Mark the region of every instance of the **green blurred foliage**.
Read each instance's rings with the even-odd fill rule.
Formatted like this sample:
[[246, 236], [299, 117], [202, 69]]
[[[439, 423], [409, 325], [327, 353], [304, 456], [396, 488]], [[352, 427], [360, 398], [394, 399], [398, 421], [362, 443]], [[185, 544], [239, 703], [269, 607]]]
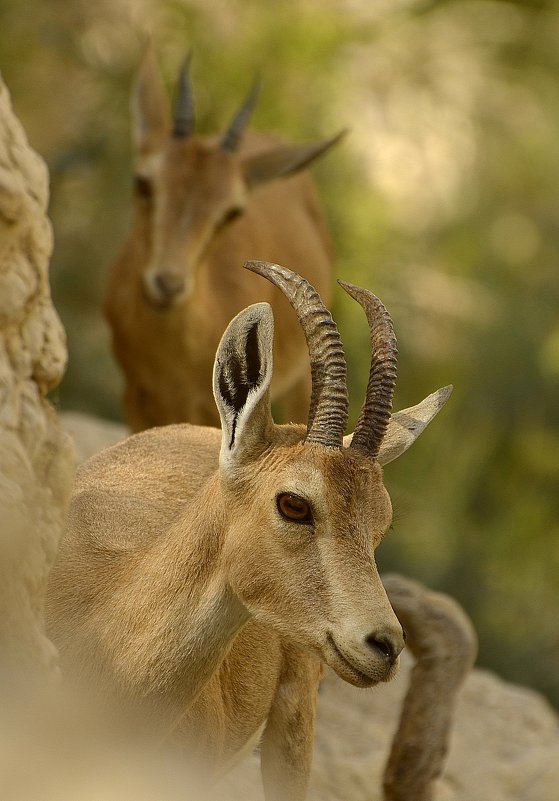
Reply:
[[[152, 34], [171, 96], [177, 67], [191, 46], [199, 130], [223, 129], [257, 71], [263, 76], [263, 91], [253, 126], [278, 131], [294, 141], [326, 136], [346, 126], [352, 131], [341, 146], [313, 169], [335, 243], [338, 275], [376, 290], [390, 308], [399, 340], [400, 357], [396, 407], [412, 405], [437, 387], [452, 382], [456, 389], [446, 409], [408, 454], [385, 471], [395, 508], [395, 525], [377, 555], [382, 569], [398, 569], [456, 596], [472, 616], [480, 637], [480, 664], [494, 667], [505, 677], [540, 688], [559, 705], [559, 83], [559, 9], [554, 2], [363, 0], [287, 0], [277, 5], [254, 0], [99, 0], [94, 4], [79, 0], [4, 0], [0, 10], [0, 67], [31, 143], [45, 158], [51, 171], [51, 213], [56, 241], [51, 273], [54, 299], [68, 332], [70, 358], [67, 376], [57, 395], [60, 406], [120, 417], [120, 378], [110, 353], [108, 334], [100, 310], [106, 271], [127, 229], [130, 193], [129, 90], [145, 37]], [[367, 381], [369, 352], [366, 326], [350, 301], [337, 292], [335, 312], [347, 346], [353, 422]]]

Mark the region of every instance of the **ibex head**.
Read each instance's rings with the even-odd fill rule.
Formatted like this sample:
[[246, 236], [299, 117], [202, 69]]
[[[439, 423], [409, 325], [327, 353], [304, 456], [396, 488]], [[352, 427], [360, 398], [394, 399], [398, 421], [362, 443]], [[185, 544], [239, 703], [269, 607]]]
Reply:
[[396, 344], [389, 314], [376, 296], [366, 290], [343, 283], [342, 287], [364, 307], [371, 329], [372, 359], [367, 394], [353, 438], [343, 442], [348, 410], [345, 358], [336, 325], [314, 289], [300, 276], [272, 263], [248, 262], [245, 266], [269, 279], [282, 290], [296, 311], [307, 340], [311, 360], [312, 392], [308, 426], [276, 426], [271, 417], [269, 391], [272, 369], [273, 316], [267, 303], [256, 304], [244, 310], [231, 322], [218, 348], [214, 370], [214, 393], [222, 423], [220, 474], [225, 504], [235, 508], [238, 525], [233, 524], [224, 549], [232, 589], [256, 618], [265, 621], [287, 638], [318, 653], [342, 678], [362, 688], [393, 677], [404, 642], [402, 629], [390, 605], [376, 569], [374, 553], [391, 521], [391, 502], [383, 483], [381, 466], [406, 450], [451, 394], [448, 387], [393, 421], [391, 409], [396, 372]]
[[143, 283], [147, 301], [164, 310], [188, 296], [192, 288], [196, 266], [226, 228], [245, 215], [252, 190], [263, 183], [298, 172], [339, 140], [341, 134], [329, 140], [292, 146], [278, 145], [247, 154], [240, 151], [242, 137], [258, 94], [258, 83], [254, 85], [224, 134], [217, 137], [202, 137], [195, 135], [194, 105], [188, 75], [189, 59], [185, 61], [179, 75], [176, 106], [173, 121], [169, 119], [167, 105], [151, 47], [148, 47], [142, 63], [133, 97], [133, 138], [136, 151], [135, 184], [136, 211], [143, 229], [150, 232], [145, 241]]

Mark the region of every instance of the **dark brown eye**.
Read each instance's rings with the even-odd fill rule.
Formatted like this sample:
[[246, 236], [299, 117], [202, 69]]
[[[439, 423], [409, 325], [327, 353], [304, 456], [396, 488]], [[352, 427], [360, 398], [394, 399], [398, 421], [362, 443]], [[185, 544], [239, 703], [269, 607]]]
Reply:
[[153, 186], [152, 182], [148, 179], [142, 176], [134, 176], [134, 189], [136, 194], [140, 197], [147, 200], [151, 200], [153, 196]]
[[231, 222], [241, 216], [244, 210], [240, 207], [233, 207], [226, 212], [222, 219], [222, 224], [225, 224]]
[[292, 522], [303, 523], [308, 523], [312, 522], [312, 515], [309, 503], [303, 498], [297, 495], [289, 493], [283, 493], [278, 495], [276, 500], [278, 510], [285, 519]]

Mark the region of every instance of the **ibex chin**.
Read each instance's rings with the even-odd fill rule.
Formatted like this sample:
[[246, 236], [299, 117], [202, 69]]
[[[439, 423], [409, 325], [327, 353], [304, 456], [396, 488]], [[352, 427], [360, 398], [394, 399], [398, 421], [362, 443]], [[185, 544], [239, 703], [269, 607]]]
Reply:
[[341, 135], [319, 142], [289, 146], [270, 134], [244, 132], [257, 96], [256, 84], [223, 136], [203, 137], [194, 134], [194, 110], [186, 63], [181, 71], [174, 122], [168, 120], [167, 106], [152, 51], [146, 50], [133, 97], [133, 136], [136, 154], [134, 207], [131, 228], [121, 253], [110, 271], [104, 308], [112, 331], [113, 350], [125, 376], [124, 408], [128, 423], [136, 431], [156, 425], [183, 422], [220, 425], [211, 393], [211, 373], [215, 352], [223, 331], [232, 317], [249, 304], [264, 299], [272, 305], [278, 334], [272, 396], [279, 399], [283, 420], [305, 422], [310, 385], [305, 340], [299, 330], [293, 331], [289, 307], [282, 295], [270, 285], [263, 295], [237, 266], [255, 255], [293, 268], [304, 263], [307, 277], [327, 300], [330, 294], [332, 249], [309, 175], [299, 172], [338, 141]]
[[391, 607], [375, 566], [374, 553], [391, 521], [391, 505], [380, 467], [407, 449], [448, 398], [450, 388], [437, 391], [419, 405], [390, 416], [396, 372], [396, 345], [389, 313], [371, 292], [342, 282], [343, 288], [364, 307], [371, 331], [372, 359], [366, 398], [353, 436], [344, 439], [348, 410], [345, 357], [335, 323], [315, 290], [300, 276], [278, 265], [250, 261], [246, 266], [278, 286], [296, 311], [309, 347], [312, 380], [308, 425], [274, 425], [271, 414], [273, 314], [267, 302], [251, 305], [233, 319], [222, 338], [215, 357], [213, 389], [222, 431], [185, 424], [157, 428], [134, 435], [88, 460], [78, 471], [67, 532], [50, 580], [47, 608], [48, 627], [67, 669], [93, 677], [94, 683], [113, 697], [153, 715], [168, 734], [202, 750], [218, 771], [223, 769], [261, 737], [261, 759], [266, 798], [281, 801], [305, 799], [310, 768], [316, 693], [323, 660], [341, 677], [359, 688], [392, 679], [404, 644], [402, 628]]

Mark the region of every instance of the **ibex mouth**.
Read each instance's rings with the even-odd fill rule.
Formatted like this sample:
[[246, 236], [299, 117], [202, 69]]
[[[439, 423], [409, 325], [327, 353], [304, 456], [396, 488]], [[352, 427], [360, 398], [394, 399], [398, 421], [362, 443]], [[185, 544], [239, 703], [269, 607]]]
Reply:
[[164, 312], [168, 310], [172, 307], [173, 303], [173, 298], [155, 298], [146, 292], [145, 295], [145, 299], [148, 306], [152, 309], [159, 312]]
[[326, 638], [326, 642], [328, 647], [328, 657], [326, 660], [339, 676], [346, 681], [357, 687], [364, 688], [371, 687], [380, 682], [389, 681], [395, 674], [396, 664], [383, 661], [383, 665], [375, 664], [372, 668], [371, 673], [365, 673], [361, 667], [357, 667], [338, 647], [332, 635], [328, 633]]

